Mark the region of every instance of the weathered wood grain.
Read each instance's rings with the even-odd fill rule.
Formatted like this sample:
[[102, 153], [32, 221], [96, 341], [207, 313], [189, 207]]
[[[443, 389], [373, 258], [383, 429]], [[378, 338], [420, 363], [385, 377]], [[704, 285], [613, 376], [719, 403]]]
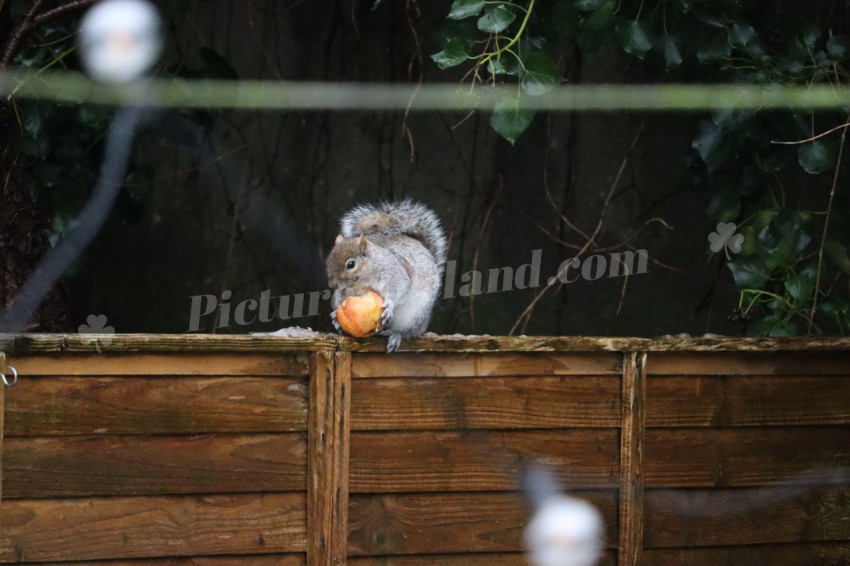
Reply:
[[643, 463], [646, 411], [646, 385], [645, 375], [646, 353], [632, 353], [626, 356], [622, 380], [622, 420], [620, 450], [620, 477], [618, 566], [635, 566], [640, 562], [643, 545], [643, 508], [644, 480]]
[[59, 562], [139, 558], [305, 552], [306, 494], [259, 494], [194, 497], [140, 497], [126, 498], [5, 501], [0, 509], [0, 563], [25, 562]]
[[621, 378], [611, 376], [562, 376], [550, 377], [426, 378], [358, 379], [352, 384], [352, 430], [503, 429], [590, 427], [620, 427], [620, 398]]
[[762, 545], [679, 549], [648, 549], [644, 551], [644, 559], [642, 565], [651, 566], [711, 565], [718, 566], [765, 565], [790, 566], [845, 566], [850, 563], [850, 542], [817, 543]]
[[[295, 554], [282, 554], [229, 556], [168, 558], [97, 561], [93, 566], [307, 566], [306, 558], [304, 552]], [[91, 565], [91, 561], [79, 562], [55, 562], [39, 563], [39, 566], [78, 566]]]
[[24, 379], [10, 392], [6, 407], [7, 431], [8, 436], [97, 435], [130, 435], [281, 432], [306, 430], [308, 386], [306, 378], [206, 377], [99, 377], [53, 377]]
[[695, 547], [790, 543], [797, 542], [850, 541], [850, 486], [840, 487], [815, 488], [801, 493], [788, 493], [783, 487], [767, 490], [646, 490], [645, 542], [646, 548]]
[[515, 490], [519, 484], [519, 472], [525, 462], [533, 458], [559, 467], [564, 485], [570, 488], [615, 487], [619, 486], [619, 433], [613, 429], [567, 429], [551, 431], [497, 431], [388, 433], [351, 432], [350, 488], [352, 493], [377, 492], [480, 491]]
[[311, 405], [309, 433], [308, 536], [307, 557], [311, 566], [331, 566], [344, 565], [347, 554], [347, 530], [349, 502], [348, 475], [350, 423], [350, 375], [351, 355], [347, 352], [316, 352], [311, 365]]
[[[519, 493], [478, 493], [398, 495], [359, 495], [351, 497], [349, 517], [349, 554], [353, 556], [424, 554], [485, 553], [522, 552], [522, 533], [528, 520], [528, 510]], [[600, 509], [608, 526], [608, 547], [616, 547], [616, 528], [617, 504], [615, 491], [607, 492], [580, 492], [574, 494], [590, 501]]]
[[268, 354], [219, 352], [201, 353], [137, 353], [108, 350], [100, 354], [96, 353], [54, 354], [21, 354], [15, 356], [15, 364], [22, 379], [37, 376], [117, 376], [121, 375], [140, 376], [173, 376], [184, 375], [207, 376], [273, 376], [306, 377], [308, 369], [307, 353]]
[[356, 379], [391, 377], [469, 377], [500, 376], [615, 375], [619, 376], [622, 370], [622, 356], [616, 352], [574, 353], [518, 353], [491, 352], [486, 353], [462, 353], [450, 356], [440, 353], [398, 353], [388, 357], [385, 353], [360, 353], [352, 358], [352, 377]]
[[[423, 337], [402, 343], [403, 351], [484, 352], [505, 351], [528, 352], [616, 352], [639, 351], [658, 352], [679, 351], [726, 352], [741, 351], [811, 351], [850, 350], [850, 339], [838, 337], [743, 338], [739, 337], [683, 337], [665, 336], [654, 338], [523, 336], [476, 336], [452, 335]], [[318, 333], [312, 338], [286, 338], [265, 335], [153, 334], [120, 334], [102, 336], [110, 341], [108, 347], [111, 352], [238, 352], [305, 352], [343, 349], [355, 352], [380, 352], [385, 350], [386, 341], [380, 338], [367, 340], [347, 338], [332, 334]], [[24, 334], [20, 335], [0, 335], [0, 349], [17, 354], [29, 352], [96, 352], [96, 346], [91, 339], [96, 335], [64, 334]]]
[[847, 427], [771, 427], [767, 428], [741, 428], [647, 429], [644, 458], [645, 487], [737, 487], [763, 485], [794, 478], [798, 481], [802, 480], [801, 474], [810, 481], [833, 480], [835, 468], [850, 468], [850, 435]]
[[651, 352], [648, 367], [650, 375], [793, 375], [801, 376], [818, 375], [850, 375], [850, 346], [841, 349], [820, 351], [817, 347], [810, 351], [772, 351], [768, 349], [748, 349], [726, 352], [721, 355], [713, 352], [696, 351], [692, 352]]
[[[523, 553], [488, 553], [470, 554], [436, 555], [387, 556], [369, 557], [353, 557], [348, 559], [348, 566], [488, 566], [529, 566], [529, 561]], [[597, 566], [612, 566], [616, 565], [615, 552], [609, 551], [604, 553]]]
[[847, 375], [833, 376], [806, 375], [802, 376], [724, 376], [654, 377], [647, 380], [647, 426], [655, 427], [724, 426], [846, 425], [850, 423], [850, 371]]
[[26, 438], [12, 437], [5, 439], [4, 478], [6, 498], [74, 497], [127, 495], [260, 492], [265, 491], [306, 491], [306, 435], [298, 433], [276, 435], [230, 435], [226, 436], [84, 437]]

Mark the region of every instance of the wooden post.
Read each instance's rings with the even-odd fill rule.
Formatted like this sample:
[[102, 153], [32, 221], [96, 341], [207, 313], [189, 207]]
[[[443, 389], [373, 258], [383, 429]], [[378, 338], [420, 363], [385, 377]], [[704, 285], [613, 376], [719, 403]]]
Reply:
[[645, 374], [646, 352], [627, 352], [625, 356], [623, 374], [620, 478], [618, 566], [635, 566], [640, 562], [643, 544], [643, 519], [644, 485], [642, 469], [642, 461], [645, 425]]
[[347, 555], [348, 508], [348, 471], [350, 428], [350, 388], [351, 354], [347, 352], [318, 351], [313, 355], [311, 367], [310, 398], [308, 423], [308, 491], [307, 534], [307, 562], [309, 566], [345, 566]]
[[[0, 383], [0, 505], [2, 505], [2, 497], [3, 467], [3, 446], [4, 432], [5, 410], [5, 384]], [[0, 352], [0, 372], [6, 372], [6, 360], [4, 352]]]

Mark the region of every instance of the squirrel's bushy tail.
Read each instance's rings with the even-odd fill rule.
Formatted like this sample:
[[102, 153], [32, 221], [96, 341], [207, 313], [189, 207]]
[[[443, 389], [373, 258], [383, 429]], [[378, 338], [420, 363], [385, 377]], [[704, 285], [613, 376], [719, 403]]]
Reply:
[[432, 254], [438, 266], [442, 269], [446, 261], [447, 247], [447, 238], [436, 213], [426, 206], [410, 199], [396, 202], [386, 202], [375, 205], [360, 205], [347, 212], [341, 219], [341, 233], [343, 237], [350, 238], [362, 235], [396, 235], [403, 234], [421, 241]]

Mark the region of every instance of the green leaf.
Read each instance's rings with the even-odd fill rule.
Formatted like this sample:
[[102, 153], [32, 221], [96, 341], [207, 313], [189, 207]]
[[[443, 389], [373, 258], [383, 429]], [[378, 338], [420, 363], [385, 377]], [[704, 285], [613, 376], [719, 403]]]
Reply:
[[835, 144], [823, 139], [819, 139], [812, 142], [801, 145], [798, 151], [798, 162], [805, 171], [810, 174], [818, 174], [826, 171], [832, 168], [836, 164], [838, 150]]
[[[593, 31], [601, 30], [608, 25], [616, 8], [616, 0], [603, 0], [598, 8], [582, 19], [580, 23], [580, 29], [584, 32], [588, 30]], [[586, 33], [581, 33], [579, 37], [586, 35]]]
[[467, 41], [455, 38], [450, 40], [443, 50], [431, 56], [440, 69], [446, 69], [460, 64], [466, 61], [469, 57], [469, 45]]
[[699, 154], [709, 171], [712, 171], [728, 158], [732, 151], [732, 143], [724, 130], [713, 123], [709, 121], [703, 121], [700, 125], [700, 131], [697, 137], [692, 141], [692, 146]]
[[597, 10], [607, 3], [609, 0], [576, 0], [573, 5], [577, 10], [589, 12]]
[[615, 34], [622, 47], [626, 52], [639, 58], [643, 59], [646, 53], [652, 48], [654, 40], [654, 34], [651, 28], [646, 22], [642, 21], [634, 21], [622, 22], [617, 25], [615, 29]]
[[797, 274], [791, 274], [785, 281], [784, 286], [789, 295], [798, 301], [808, 301], [812, 296], [814, 289], [814, 282], [811, 277], [799, 273]]
[[727, 190], [715, 194], [710, 201], [707, 212], [712, 223], [719, 222], [728, 222], [735, 219], [739, 215], [741, 208], [741, 199], [736, 193]]
[[840, 242], [834, 239], [829, 239], [824, 244], [824, 249], [827, 253], [827, 254], [841, 271], [847, 275], [850, 275], [850, 255], [849, 257], [847, 247]]
[[818, 27], [808, 22], [804, 23], [800, 32], [799, 39], [800, 43], [808, 50], [811, 51], [815, 49], [818, 41], [820, 39], [821, 33]]
[[761, 289], [767, 282], [770, 274], [758, 257], [742, 258], [738, 257], [727, 264], [732, 272], [736, 285], [741, 289]]
[[675, 38], [669, 35], [661, 38], [660, 43], [655, 46], [662, 52], [665, 69], [670, 70], [678, 67], [683, 63], [683, 58], [679, 44]]
[[382, 5], [388, 2], [390, 0], [374, 0], [371, 10], [375, 10], [379, 9]]
[[549, 57], [541, 53], [532, 53], [528, 57], [525, 63], [525, 69], [520, 78], [520, 84], [522, 89], [528, 94], [534, 96], [542, 94], [550, 90], [564, 81], [554, 64]]
[[578, 30], [578, 14], [575, 8], [569, 0], [560, 0], [554, 7], [552, 13], [552, 22], [555, 29], [559, 34], [570, 37], [576, 34]]
[[841, 62], [846, 60], [850, 54], [850, 43], [847, 37], [842, 35], [832, 35], [826, 43], [826, 50], [827, 58], [832, 62]]
[[729, 31], [728, 41], [732, 47], [743, 49], [748, 49], [753, 43], [757, 41], [757, 34], [755, 30], [751, 25], [738, 22], [734, 23]]
[[533, 120], [535, 111], [521, 108], [518, 99], [510, 99], [498, 103], [490, 117], [490, 125], [495, 131], [513, 145], [521, 134], [526, 130]]
[[697, 44], [697, 49], [696, 53], [698, 61], [704, 64], [720, 62], [730, 57], [731, 53], [731, 47], [728, 41], [718, 34], [704, 35]]
[[448, 17], [450, 19], [463, 19], [479, 15], [485, 5], [485, 0], [456, 0], [452, 3]]
[[516, 18], [516, 14], [510, 9], [504, 5], [499, 5], [494, 7], [488, 7], [484, 15], [479, 18], [477, 25], [479, 30], [489, 33], [499, 33], [505, 30]]

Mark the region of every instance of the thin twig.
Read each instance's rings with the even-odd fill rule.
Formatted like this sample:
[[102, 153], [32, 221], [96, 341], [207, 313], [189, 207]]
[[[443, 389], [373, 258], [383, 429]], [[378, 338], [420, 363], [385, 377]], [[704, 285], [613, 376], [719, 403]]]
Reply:
[[839, 176], [840, 170], [840, 166], [845, 145], [847, 130], [846, 128], [842, 131], [832, 184], [830, 192], [820, 245], [818, 251], [818, 264], [814, 289], [811, 312], [809, 319], [809, 325], [807, 330], [807, 334], [811, 334], [814, 323], [814, 318], [817, 306], [819, 288], [822, 271], [823, 254], [829, 225], [829, 221]]
[[[588, 236], [585, 243], [571, 260], [575, 260], [581, 257], [594, 243], [604, 224], [607, 209], [629, 161], [629, 157], [643, 131], [646, 121], [644, 119], [631, 143], [607, 194], [602, 206], [599, 219], [593, 233]], [[545, 294], [554, 286], [556, 281], [560, 281], [560, 277], [573, 265], [573, 261], [569, 261], [554, 277], [550, 279], [551, 283], [544, 286], [519, 316], [507, 335], [513, 335], [520, 323], [524, 332], [532, 313], [536, 305]]]
[[778, 141], [772, 140], [770, 143], [780, 145], [796, 145], [811, 142], [835, 132], [841, 129], [845, 129], [850, 126], [850, 122], [849, 122], [833, 128], [827, 131], [817, 135], [804, 140], [796, 141]]

